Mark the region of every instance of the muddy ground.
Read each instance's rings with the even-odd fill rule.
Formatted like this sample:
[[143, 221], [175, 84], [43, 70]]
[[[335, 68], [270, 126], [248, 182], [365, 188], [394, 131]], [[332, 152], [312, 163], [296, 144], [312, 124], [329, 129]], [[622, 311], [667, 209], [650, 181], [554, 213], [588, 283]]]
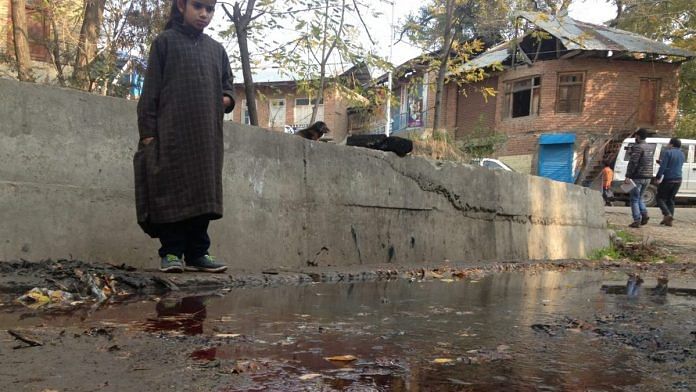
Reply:
[[[643, 242], [655, 243], [659, 254], [643, 264], [627, 260], [540, 262], [447, 262], [413, 265], [382, 265], [340, 268], [320, 267], [254, 272], [234, 271], [224, 274], [167, 274], [133, 269], [125, 265], [97, 265], [73, 260], [0, 262], [0, 391], [368, 391], [571, 391], [588, 390], [653, 391], [696, 391], [696, 243], [692, 234], [696, 224], [696, 209], [678, 213], [674, 228], [660, 227], [656, 210], [649, 225], [639, 229], [623, 229], [631, 221], [627, 207], [608, 208], [609, 223], [617, 230], [625, 230]], [[19, 303], [16, 299], [34, 287], [51, 289], [36, 295], [46, 303]]]
[[696, 208], [685, 208], [678, 206], [675, 212], [675, 221], [672, 227], [661, 226], [659, 223], [662, 218], [659, 208], [648, 208], [649, 212], [650, 220], [647, 225], [637, 228], [629, 228], [628, 226], [632, 221], [631, 213], [629, 207], [606, 207], [607, 219], [613, 228], [626, 231], [639, 238], [648, 241], [654, 240], [669, 253], [673, 254], [676, 261], [681, 262], [696, 262], [696, 217]]
[[[492, 263], [465, 266], [449, 263], [427, 266], [393, 266], [368, 270], [309, 268], [305, 271], [268, 271], [258, 274], [205, 275], [201, 274], [164, 275], [109, 266], [92, 266], [71, 260], [5, 267], [0, 304], [0, 391], [245, 391], [249, 390], [308, 391], [354, 390], [359, 391], [583, 390], [690, 390], [696, 387], [696, 303], [693, 299], [696, 264], [641, 264], [620, 262]], [[92, 298], [76, 305], [44, 306], [35, 309], [16, 303], [17, 289], [39, 283], [67, 287], [81, 284], [73, 275], [76, 269], [99, 276], [109, 276], [130, 295], [114, 296], [98, 306]], [[657, 293], [658, 278], [668, 277], [668, 288]], [[625, 286], [630, 273], [634, 280], [633, 287]], [[643, 282], [636, 285], [636, 273]]]

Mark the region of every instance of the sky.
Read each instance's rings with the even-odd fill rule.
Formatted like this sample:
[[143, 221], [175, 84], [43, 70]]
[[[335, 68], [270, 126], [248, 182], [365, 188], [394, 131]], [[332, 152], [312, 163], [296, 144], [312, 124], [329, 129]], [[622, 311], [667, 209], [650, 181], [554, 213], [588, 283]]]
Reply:
[[[391, 62], [396, 65], [401, 64], [406, 61], [421, 54], [422, 50], [406, 42], [402, 42], [394, 45], [390, 52], [390, 33], [393, 10], [393, 20], [397, 31], [399, 24], [411, 13], [415, 13], [424, 2], [423, 0], [394, 0], [393, 5], [385, 0], [373, 0], [370, 5], [382, 14], [379, 18], [363, 15], [373, 38], [376, 42], [373, 46], [365, 33], [361, 40], [366, 49], [370, 48], [385, 58], [389, 58], [391, 53]], [[569, 14], [571, 18], [589, 23], [600, 24], [615, 17], [615, 8], [605, 0], [576, 0], [570, 7]], [[213, 25], [220, 31], [223, 24], [228, 24], [224, 11], [220, 7], [216, 13]], [[258, 69], [253, 69], [254, 74], [260, 75], [277, 73], [277, 70], [268, 69], [268, 64]], [[225, 43], [228, 49], [236, 46], [236, 42]], [[360, 21], [356, 19], [349, 22], [360, 26]], [[284, 39], [280, 36], [279, 40]]]

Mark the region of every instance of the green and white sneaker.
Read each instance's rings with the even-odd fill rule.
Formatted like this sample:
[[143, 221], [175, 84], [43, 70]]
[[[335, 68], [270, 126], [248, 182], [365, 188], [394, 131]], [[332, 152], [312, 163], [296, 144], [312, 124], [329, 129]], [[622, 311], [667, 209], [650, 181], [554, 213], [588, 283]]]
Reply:
[[185, 270], [188, 271], [211, 272], [219, 273], [220, 272], [224, 272], [227, 268], [227, 266], [221, 263], [215, 261], [214, 257], [209, 255], [205, 255], [191, 261], [187, 260], [185, 264]]
[[184, 264], [180, 258], [175, 255], [168, 254], [164, 257], [162, 257], [161, 262], [160, 271], [164, 272], [173, 273], [180, 273], [184, 271]]

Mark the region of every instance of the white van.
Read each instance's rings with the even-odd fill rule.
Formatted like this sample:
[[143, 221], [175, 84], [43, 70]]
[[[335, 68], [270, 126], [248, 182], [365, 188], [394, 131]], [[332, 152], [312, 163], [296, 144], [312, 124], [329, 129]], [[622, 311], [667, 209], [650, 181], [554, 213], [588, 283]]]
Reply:
[[[683, 166], [682, 177], [682, 184], [676, 198], [685, 200], [691, 203], [696, 202], [696, 169], [695, 158], [696, 140], [686, 139], [681, 139], [682, 144], [681, 149], [686, 159]], [[625, 179], [629, 158], [630, 147], [635, 143], [635, 138], [629, 138], [624, 140], [618, 154], [614, 167], [614, 180], [612, 184], [612, 189], [618, 198], [627, 200], [628, 196], [621, 191], [620, 186]], [[670, 138], [647, 138], [646, 141], [654, 156], [650, 158], [653, 162], [653, 175], [657, 174], [659, 166], [656, 162], [669, 143]], [[656, 201], [657, 185], [651, 184], [645, 193], [643, 198], [647, 206], [656, 206]]]

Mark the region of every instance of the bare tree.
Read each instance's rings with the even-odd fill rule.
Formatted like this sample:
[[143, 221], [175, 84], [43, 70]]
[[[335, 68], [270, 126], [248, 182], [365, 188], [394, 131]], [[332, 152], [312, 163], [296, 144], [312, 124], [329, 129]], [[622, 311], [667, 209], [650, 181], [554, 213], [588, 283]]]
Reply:
[[88, 90], [90, 86], [89, 65], [94, 58], [97, 52], [97, 43], [103, 18], [106, 0], [85, 0], [85, 8], [83, 21], [79, 39], [73, 72], [73, 78], [77, 87]]
[[444, 24], [444, 43], [440, 57], [436, 84], [435, 107], [433, 122], [433, 130], [437, 131], [441, 128], [442, 108], [441, 104], [444, 90], [444, 83], [449, 61], [451, 51], [454, 40], [453, 27], [453, 16], [455, 4], [455, 0], [446, 0], [445, 7], [446, 14]]
[[242, 72], [244, 81], [246, 101], [251, 125], [259, 126], [256, 104], [256, 90], [253, 81], [248, 44], [248, 33], [249, 23], [265, 14], [262, 10], [253, 16], [255, 0], [248, 0], [245, 12], [242, 14], [242, 6], [238, 1], [232, 6], [233, 10], [231, 13], [225, 4], [222, 5], [225, 12], [234, 25], [237, 39], [240, 51], [240, 56], [242, 64]]
[[16, 60], [19, 80], [24, 81], [34, 81], [31, 69], [31, 60], [28, 40], [28, 36], [26, 16], [26, 4], [25, 0], [11, 0], [12, 12], [13, 34]]

